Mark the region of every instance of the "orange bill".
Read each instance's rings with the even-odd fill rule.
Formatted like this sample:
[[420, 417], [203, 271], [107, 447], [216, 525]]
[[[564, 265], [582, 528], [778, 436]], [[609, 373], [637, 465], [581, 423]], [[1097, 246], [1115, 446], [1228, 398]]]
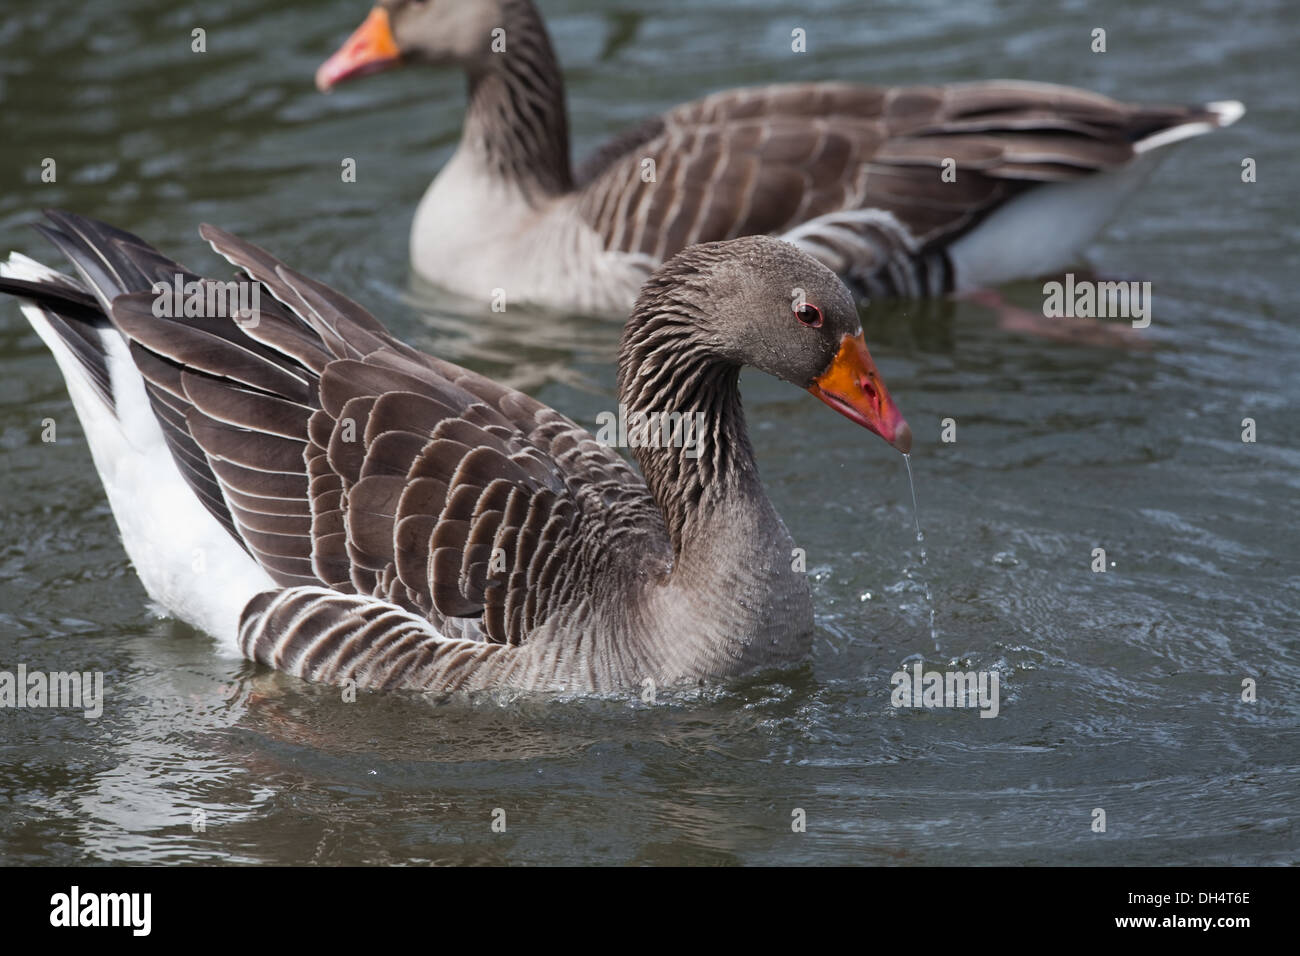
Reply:
[[326, 92], [338, 83], [345, 80], [381, 71], [397, 65], [400, 60], [400, 52], [394, 39], [387, 11], [380, 7], [376, 7], [336, 53], [320, 66], [316, 74], [315, 81], [319, 90]]
[[912, 441], [911, 431], [889, 394], [875, 367], [861, 333], [855, 336], [846, 334], [841, 341], [841, 347], [829, 366], [814, 382], [808, 390], [832, 408], [876, 434], [905, 454], [910, 452]]

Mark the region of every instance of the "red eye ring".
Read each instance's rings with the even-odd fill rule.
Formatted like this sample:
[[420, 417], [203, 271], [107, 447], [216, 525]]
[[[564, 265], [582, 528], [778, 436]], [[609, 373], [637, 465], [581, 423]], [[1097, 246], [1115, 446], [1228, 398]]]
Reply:
[[793, 310], [796, 317], [801, 324], [811, 328], [818, 328], [822, 326], [824, 319], [822, 312], [818, 307], [806, 301], [795, 306]]

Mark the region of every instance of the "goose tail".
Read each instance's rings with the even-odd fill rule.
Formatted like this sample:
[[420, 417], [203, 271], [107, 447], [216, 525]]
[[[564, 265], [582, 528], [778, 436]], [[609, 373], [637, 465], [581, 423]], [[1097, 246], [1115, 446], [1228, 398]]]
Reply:
[[[176, 434], [169, 442], [158, 414], [167, 412], [165, 394], [148, 388], [125, 335], [115, 324], [112, 302], [124, 295], [150, 291], [157, 281], [169, 282], [184, 269], [131, 234], [73, 214], [52, 212], [35, 228], [63, 253], [79, 275], [68, 276], [17, 252], [0, 264], [0, 292], [18, 297], [21, 311], [56, 360], [119, 529], [126, 552], [157, 607], [219, 637], [232, 655], [239, 616], [248, 597], [275, 584], [221, 522], [229, 507], [224, 500], [201, 501], [194, 489], [211, 483], [210, 463], [200, 454], [187, 456]], [[64, 424], [55, 419], [55, 441], [67, 434]], [[192, 479], [182, 473], [177, 454]]]
[[1200, 107], [1189, 109], [1185, 118], [1149, 134], [1135, 142], [1132, 147], [1137, 154], [1146, 153], [1187, 139], [1230, 126], [1238, 121], [1247, 111], [1242, 103], [1233, 99], [1208, 103]]

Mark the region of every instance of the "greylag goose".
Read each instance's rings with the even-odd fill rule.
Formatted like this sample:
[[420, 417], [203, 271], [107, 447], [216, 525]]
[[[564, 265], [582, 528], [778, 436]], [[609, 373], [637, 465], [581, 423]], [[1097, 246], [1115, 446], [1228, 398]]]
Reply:
[[[236, 653], [312, 681], [435, 691], [505, 687], [590, 692], [713, 679], [798, 659], [808, 649], [813, 623], [809, 586], [794, 557], [794, 543], [760, 484], [742, 410], [737, 377], [747, 364], [805, 389], [906, 453], [912, 436], [867, 353], [852, 295], [829, 269], [786, 243], [763, 236], [695, 246], [675, 256], [649, 279], [628, 321], [619, 353], [619, 401], [627, 408], [642, 477], [615, 451], [567, 418], [522, 393], [404, 345], [359, 305], [230, 234], [206, 225], [200, 234], [242, 273], [236, 285], [198, 277], [126, 231], [54, 211], [39, 229], [75, 267], [78, 280], [15, 253], [0, 268], [0, 290], [23, 298], [22, 311], [57, 359], [130, 557], [151, 598]], [[647, 428], [637, 413], [684, 416], [700, 429]]]
[[572, 170], [563, 78], [545, 27], [532, 0], [381, 0], [354, 35], [316, 72], [319, 89], [407, 62], [458, 66], [468, 75], [468, 105], [460, 145], [421, 200], [412, 225], [410, 248], [414, 271], [456, 293], [485, 302], [500, 288], [510, 301], [624, 316], [649, 272], [690, 244], [761, 234], [779, 235], [832, 267], [859, 297], [937, 295], [1063, 271], [1150, 172], [1164, 146], [1230, 124], [1245, 112], [1240, 103], [1228, 101], [1189, 107], [1134, 105], [1060, 85], [1007, 81], [904, 87], [872, 87], [838, 83], [799, 83], [720, 92], [669, 111], [616, 138]]

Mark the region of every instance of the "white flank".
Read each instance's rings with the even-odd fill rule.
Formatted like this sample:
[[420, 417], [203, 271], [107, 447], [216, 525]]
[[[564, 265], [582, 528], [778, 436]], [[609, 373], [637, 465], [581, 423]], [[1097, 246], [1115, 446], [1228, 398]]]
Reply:
[[1118, 214], [1129, 197], [1147, 178], [1164, 156], [1152, 154], [1141, 156], [1121, 169], [1090, 175], [1077, 181], [1038, 186], [1004, 205], [950, 247], [950, 257], [954, 267], [956, 291], [968, 291], [1025, 278], [1058, 273], [1074, 263], [1078, 252]]
[[[143, 379], [131, 359], [125, 340], [115, 330], [102, 331], [117, 414], [102, 401], [76, 358], [49, 323], [45, 310], [26, 302], [21, 310], [53, 355], [61, 371], [122, 536], [123, 545], [151, 599], [177, 617], [219, 639], [223, 651], [238, 656], [236, 641], [239, 618], [246, 603], [256, 594], [278, 586], [198, 500], [178, 470], [146, 396]], [[0, 276], [37, 281], [60, 274], [16, 252], [0, 268]]]
[[548, 200], [534, 208], [516, 188], [487, 175], [473, 150], [462, 146], [438, 175], [420, 201], [412, 225], [410, 248], [413, 269], [426, 280], [489, 308], [497, 288], [503, 291], [508, 305], [527, 304], [598, 315], [605, 314], [626, 317], [643, 282], [659, 263], [647, 256], [606, 251], [600, 236], [580, 218], [575, 205], [563, 199]]
[[1190, 122], [1161, 131], [1134, 143], [1135, 159], [1123, 168], [1092, 175], [1074, 182], [1039, 186], [1005, 205], [950, 248], [958, 291], [967, 291], [1024, 278], [1058, 273], [1075, 263], [1078, 252], [1115, 217], [1133, 192], [1143, 183], [1163, 157], [1156, 150], [1234, 123], [1246, 112], [1238, 101], [1219, 101], [1205, 106], [1218, 120]]

